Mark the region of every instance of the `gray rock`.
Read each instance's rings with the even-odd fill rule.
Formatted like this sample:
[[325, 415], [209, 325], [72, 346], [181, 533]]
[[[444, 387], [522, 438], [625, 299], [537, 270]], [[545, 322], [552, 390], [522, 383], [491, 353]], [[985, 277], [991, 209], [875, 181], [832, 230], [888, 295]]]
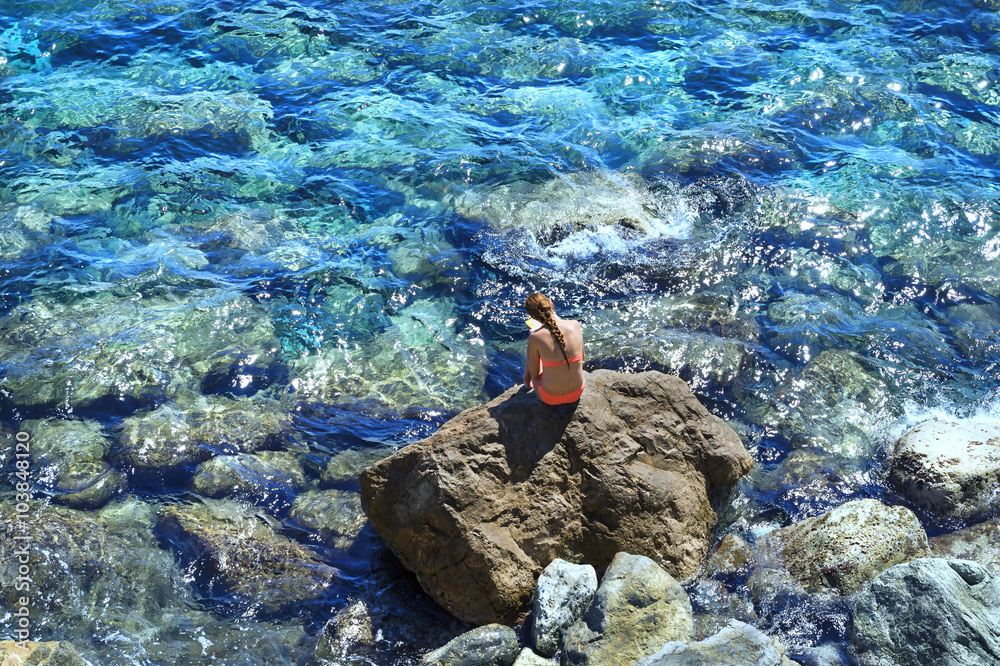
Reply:
[[777, 640], [770, 638], [753, 627], [737, 620], [733, 620], [723, 629], [711, 637], [699, 642], [689, 643], [674, 641], [666, 644], [654, 654], [636, 662], [633, 666], [702, 666], [706, 665], [719, 666], [791, 666], [792, 662], [785, 656], [783, 647]]
[[228, 497], [247, 497], [264, 502], [287, 501], [306, 484], [304, 471], [296, 455], [285, 451], [266, 451], [255, 454], [243, 454], [218, 456], [200, 464], [192, 481], [195, 491], [204, 496], [213, 498]]
[[356, 492], [332, 489], [334, 490], [312, 490], [296, 497], [289, 512], [289, 519], [316, 533], [329, 546], [345, 549], [350, 547], [364, 526], [366, 521], [361, 505], [360, 496]]
[[423, 663], [444, 666], [510, 666], [518, 656], [519, 647], [516, 633], [509, 627], [497, 624], [491, 624], [482, 626], [460, 635], [445, 645], [425, 655]]
[[970, 422], [954, 422], [932, 419], [923, 422], [906, 432], [896, 443], [892, 459], [889, 481], [917, 506], [939, 515], [959, 517], [971, 517], [985, 514], [1000, 508], [1000, 495], [992, 491], [1000, 481], [1000, 426]]
[[92, 509], [101, 507], [126, 486], [126, 480], [121, 471], [112, 468], [105, 460], [109, 442], [98, 422], [49, 418], [41, 420], [25, 421], [21, 426], [22, 430], [31, 434], [31, 454], [33, 462], [38, 466], [40, 483], [53, 491], [55, 500], [72, 507], [82, 509]]
[[364, 601], [356, 601], [343, 609], [327, 622], [317, 642], [314, 654], [317, 658], [339, 663], [361, 653], [367, 653], [374, 649], [375, 638], [370, 614], [367, 605]]
[[843, 594], [853, 593], [882, 571], [896, 564], [929, 554], [926, 534], [915, 515], [905, 507], [889, 507], [872, 498], [849, 502], [821, 515], [769, 533], [758, 542], [750, 584], [758, 598], [768, 596], [761, 590], [762, 582], [769, 579], [770, 570], [785, 570], [808, 592], [835, 590]]
[[544, 658], [536, 654], [529, 648], [522, 649], [514, 663], [513, 666], [554, 666], [554, 662], [552, 660]]
[[680, 585], [671, 575], [649, 558], [620, 552], [608, 568], [597, 592], [581, 620], [573, 624], [564, 635], [563, 666], [600, 666], [627, 665], [654, 653], [665, 643], [671, 641], [691, 641], [694, 637], [693, 613], [689, 598]]
[[852, 643], [863, 666], [975, 666], [1000, 663], [1000, 578], [992, 577], [983, 566], [967, 561], [926, 558], [898, 565], [883, 572], [857, 598], [854, 614]]
[[681, 379], [656, 372], [629, 374], [600, 370], [586, 375], [587, 388], [578, 404], [552, 408], [521, 388], [512, 388], [489, 403], [459, 414], [426, 440], [412, 444], [364, 470], [361, 475], [362, 505], [373, 527], [437, 602], [463, 620], [516, 622], [526, 613], [541, 568], [559, 556], [605, 568], [619, 551], [651, 556], [677, 577], [693, 574], [707, 550], [716, 517], [708, 500], [709, 490], [737, 481], [753, 464], [736, 432], [704, 408]]
[[597, 589], [597, 577], [594, 568], [589, 565], [573, 564], [558, 558], [547, 565], [538, 579], [532, 609], [532, 637], [535, 649], [541, 656], [552, 657], [558, 649], [564, 631], [572, 624], [578, 620], [589, 605]]

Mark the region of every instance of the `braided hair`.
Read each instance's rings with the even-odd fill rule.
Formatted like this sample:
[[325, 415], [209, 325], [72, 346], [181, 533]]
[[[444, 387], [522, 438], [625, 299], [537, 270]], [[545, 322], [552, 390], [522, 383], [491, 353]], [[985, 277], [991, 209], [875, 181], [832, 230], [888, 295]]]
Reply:
[[567, 365], [569, 365], [568, 357], [566, 351], [566, 343], [562, 332], [556, 323], [554, 309], [552, 302], [543, 294], [535, 292], [528, 296], [525, 302], [525, 308], [529, 315], [539, 321], [553, 336], [557, 342]]

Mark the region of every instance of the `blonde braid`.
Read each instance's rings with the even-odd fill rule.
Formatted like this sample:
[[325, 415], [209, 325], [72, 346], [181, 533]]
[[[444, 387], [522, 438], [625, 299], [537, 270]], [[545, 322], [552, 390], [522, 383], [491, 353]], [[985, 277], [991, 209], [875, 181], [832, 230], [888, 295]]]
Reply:
[[554, 308], [551, 302], [545, 295], [538, 293], [533, 293], [526, 299], [525, 307], [529, 314], [540, 322], [553, 336], [557, 342], [567, 365], [569, 365], [568, 357], [566, 351], [566, 343], [562, 332], [559, 328], [555, 319]]

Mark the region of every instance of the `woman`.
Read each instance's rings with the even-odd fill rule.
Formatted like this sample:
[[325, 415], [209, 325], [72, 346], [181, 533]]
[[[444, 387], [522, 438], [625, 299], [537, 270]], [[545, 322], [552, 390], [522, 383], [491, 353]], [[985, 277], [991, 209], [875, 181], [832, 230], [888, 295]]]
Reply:
[[525, 307], [529, 315], [541, 324], [529, 334], [523, 384], [529, 389], [535, 388], [536, 393], [543, 402], [550, 405], [570, 404], [578, 401], [584, 389], [584, 380], [582, 364], [584, 357], [583, 340], [579, 321], [560, 319], [555, 313], [552, 302], [542, 293], [533, 293], [526, 299]]

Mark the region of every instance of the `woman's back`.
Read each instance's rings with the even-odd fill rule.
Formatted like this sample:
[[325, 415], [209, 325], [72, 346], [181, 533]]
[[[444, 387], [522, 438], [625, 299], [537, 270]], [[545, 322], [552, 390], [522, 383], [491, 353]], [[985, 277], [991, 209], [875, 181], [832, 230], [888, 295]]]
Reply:
[[554, 335], [543, 326], [536, 329], [529, 335], [529, 344], [534, 344], [542, 363], [543, 370], [541, 379], [542, 387], [546, 393], [558, 396], [576, 391], [583, 383], [583, 355], [584, 349], [581, 326], [578, 321], [556, 318], [556, 323], [565, 340], [565, 357]]

